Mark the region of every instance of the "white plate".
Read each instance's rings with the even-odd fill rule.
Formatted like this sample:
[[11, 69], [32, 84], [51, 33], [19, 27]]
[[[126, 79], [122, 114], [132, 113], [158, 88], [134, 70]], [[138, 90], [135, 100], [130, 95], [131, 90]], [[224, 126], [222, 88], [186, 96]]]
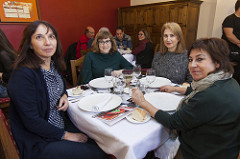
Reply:
[[148, 122], [151, 118], [150, 114], [147, 112], [145, 118], [142, 122], [137, 121], [132, 118], [132, 114], [128, 115], [126, 118], [129, 122], [137, 124], [144, 123]]
[[112, 88], [113, 86], [113, 82], [108, 82], [107, 79], [106, 81], [104, 77], [100, 77], [102, 78], [97, 78], [90, 81], [89, 84], [90, 86], [98, 89], [103, 89]]
[[[98, 103], [102, 102], [102, 99], [105, 99], [103, 98], [107, 96], [111, 93], [100, 93], [98, 94], [92, 94], [82, 98], [78, 103], [79, 108], [85, 111], [96, 112], [93, 110], [93, 106], [97, 104]], [[121, 104], [122, 101], [121, 97], [118, 96], [114, 94], [110, 94], [112, 95], [112, 97], [100, 111], [108, 111], [113, 109], [117, 107]]]
[[179, 103], [183, 97], [184, 96], [178, 96], [170, 93], [160, 92], [154, 92], [152, 93], [148, 93], [144, 95], [145, 99], [155, 107], [164, 111], [172, 111], [176, 110], [177, 107]]
[[[156, 77], [155, 81], [148, 86], [151, 88], [158, 88], [164, 85], [171, 85], [171, 81], [169, 79], [161, 77]], [[140, 78], [140, 83], [145, 85], [146, 83], [148, 85], [149, 84], [146, 79], [146, 77], [145, 77], [141, 79]]]
[[73, 94], [72, 89], [68, 89], [70, 90], [67, 90], [68, 96], [71, 97], [72, 96], [73, 97], [77, 97], [83, 95], [83, 93], [86, 91], [82, 90], [84, 91], [80, 94]]

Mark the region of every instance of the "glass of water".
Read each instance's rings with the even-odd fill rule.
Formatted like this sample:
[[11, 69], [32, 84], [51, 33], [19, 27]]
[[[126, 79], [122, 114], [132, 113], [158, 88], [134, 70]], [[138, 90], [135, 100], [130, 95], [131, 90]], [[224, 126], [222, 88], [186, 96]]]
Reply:
[[148, 69], [146, 73], [146, 79], [148, 83], [149, 83], [148, 88], [150, 88], [152, 83], [155, 81], [156, 77], [156, 73], [154, 69]]
[[122, 94], [126, 85], [125, 79], [122, 77], [114, 77], [114, 93], [120, 95], [122, 98]]
[[111, 74], [113, 70], [110, 68], [106, 68], [104, 71], [104, 76], [106, 81], [107, 81], [109, 89], [110, 89], [110, 85], [113, 79], [113, 76]]

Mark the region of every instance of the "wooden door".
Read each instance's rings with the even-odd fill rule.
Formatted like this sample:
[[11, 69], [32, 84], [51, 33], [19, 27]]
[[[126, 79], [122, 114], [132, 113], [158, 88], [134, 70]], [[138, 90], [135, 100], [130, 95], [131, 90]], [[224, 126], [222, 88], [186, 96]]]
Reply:
[[159, 5], [157, 6], [155, 6], [151, 8], [153, 17], [152, 15], [151, 33], [151, 38], [153, 42], [153, 43], [154, 48], [157, 44], [160, 44], [161, 30], [161, 29], [163, 25], [164, 24], [169, 21], [169, 6], [165, 6]]

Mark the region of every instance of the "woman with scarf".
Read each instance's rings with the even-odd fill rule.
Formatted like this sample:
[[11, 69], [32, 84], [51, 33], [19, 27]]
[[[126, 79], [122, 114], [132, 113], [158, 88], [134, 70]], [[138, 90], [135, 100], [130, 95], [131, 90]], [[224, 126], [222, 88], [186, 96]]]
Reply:
[[182, 155], [184, 159], [191, 159], [195, 158], [202, 159], [236, 159], [239, 152], [240, 122], [240, 100], [239, 96], [240, 92], [240, 88], [237, 82], [232, 78], [233, 70], [228, 57], [230, 52], [227, 43], [223, 40], [216, 38], [211, 38], [209, 39], [199, 39], [193, 44], [188, 54], [189, 58], [189, 70], [194, 80], [188, 88], [165, 86], [161, 87], [159, 91], [170, 92], [178, 92], [186, 95], [179, 104], [177, 111], [171, 115], [166, 112], [159, 110], [146, 101], [142, 93], [137, 88], [133, 88], [132, 97], [135, 102], [145, 109], [161, 124], [170, 129], [176, 129], [179, 136], [180, 148]]
[[141, 66], [141, 68], [151, 68], [153, 58], [154, 54], [152, 43], [150, 36], [150, 35], [147, 29], [143, 28], [138, 32], [138, 37], [139, 41], [138, 45], [134, 50], [133, 48], [132, 54], [136, 56], [136, 64], [142, 65]]

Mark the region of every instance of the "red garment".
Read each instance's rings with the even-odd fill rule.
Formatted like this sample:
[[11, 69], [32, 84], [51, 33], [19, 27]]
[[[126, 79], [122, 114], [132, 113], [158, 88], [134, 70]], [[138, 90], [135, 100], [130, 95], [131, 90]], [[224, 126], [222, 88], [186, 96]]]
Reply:
[[143, 51], [144, 49], [145, 51], [146, 45], [148, 42], [148, 41], [149, 40], [145, 39], [140, 41], [139, 42], [138, 46], [134, 49], [133, 48], [132, 54], [136, 55]]
[[79, 41], [78, 42], [76, 50], [76, 59], [80, 58], [81, 56], [81, 50], [87, 50], [87, 45], [89, 40], [85, 34], [82, 36], [81, 36]]

